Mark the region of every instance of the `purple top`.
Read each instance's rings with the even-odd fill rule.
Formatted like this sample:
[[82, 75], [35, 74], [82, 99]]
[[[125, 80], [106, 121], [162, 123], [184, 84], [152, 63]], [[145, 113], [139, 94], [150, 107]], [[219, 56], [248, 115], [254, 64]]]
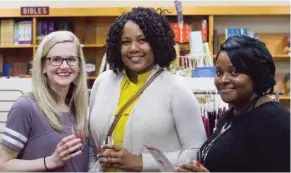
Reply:
[[[55, 131], [50, 125], [47, 119], [41, 111], [34, 99], [28, 96], [25, 96], [18, 99], [13, 106], [8, 114], [8, 118], [1, 143], [2, 144], [18, 152], [19, 152], [18, 159], [30, 160], [42, 158], [51, 155], [55, 150], [56, 146], [61, 140], [64, 136], [60, 133]], [[76, 156], [69, 161], [65, 166], [53, 171], [60, 172], [87, 172], [88, 170], [89, 155], [88, 146], [88, 140], [86, 140], [84, 150], [81, 155]], [[61, 113], [60, 121], [63, 126], [69, 124], [73, 124], [77, 122], [74, 117], [71, 113], [67, 113], [63, 112], [65, 113]]]

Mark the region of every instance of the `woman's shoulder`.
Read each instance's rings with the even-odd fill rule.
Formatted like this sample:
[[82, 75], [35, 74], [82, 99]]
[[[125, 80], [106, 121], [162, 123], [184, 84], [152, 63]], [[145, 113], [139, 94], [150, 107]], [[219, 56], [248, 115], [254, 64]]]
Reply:
[[14, 103], [9, 111], [8, 116], [11, 119], [31, 119], [31, 116], [35, 114], [35, 110], [37, 109], [37, 104], [36, 102], [31, 95], [22, 95], [24, 96], [20, 96]]
[[97, 78], [94, 82], [91, 89], [90, 90], [90, 101], [92, 104], [97, 96], [96, 92], [97, 93], [101, 93], [109, 87], [113, 87], [115, 83], [119, 81], [122, 77], [122, 74], [118, 73], [116, 73], [112, 70], [108, 70], [103, 72], [102, 72]]
[[122, 76], [122, 74], [117, 72], [116, 74], [113, 70], [107, 70], [105, 71], [100, 74], [99, 75], [97, 79], [101, 80], [105, 80], [114, 79], [114, 78]]
[[258, 107], [253, 111], [252, 112], [249, 117], [253, 117], [252, 120], [253, 124], [254, 122], [259, 129], [262, 126], [268, 126], [268, 128], [275, 127], [273, 128], [278, 128], [279, 126], [284, 127], [282, 126], [290, 128], [290, 113], [284, 106], [277, 102], [272, 101], [267, 103], [266, 103]]
[[19, 97], [15, 102], [13, 106], [14, 107], [16, 107], [20, 109], [26, 109], [24, 110], [31, 109], [35, 106], [33, 105], [36, 105], [36, 102], [31, 94], [26, 94], [24, 95]]
[[164, 80], [162, 81], [169, 87], [173, 87], [174, 89], [181, 90], [186, 90], [191, 91], [191, 89], [189, 85], [187, 85], [185, 78], [185, 77], [175, 74], [169, 71], [165, 71], [163, 77]]
[[272, 101], [269, 102], [259, 106], [258, 108], [257, 106], [257, 112], [260, 113], [260, 112], [264, 114], [260, 114], [263, 116], [277, 115], [278, 116], [290, 117], [290, 113], [283, 105], [278, 102]]

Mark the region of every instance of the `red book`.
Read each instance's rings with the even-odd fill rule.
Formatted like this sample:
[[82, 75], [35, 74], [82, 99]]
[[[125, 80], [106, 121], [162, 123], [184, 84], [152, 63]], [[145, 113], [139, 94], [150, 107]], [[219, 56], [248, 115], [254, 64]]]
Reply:
[[207, 42], [208, 40], [208, 28], [207, 19], [206, 21], [205, 19], [201, 21], [201, 25], [202, 39], [203, 42]]

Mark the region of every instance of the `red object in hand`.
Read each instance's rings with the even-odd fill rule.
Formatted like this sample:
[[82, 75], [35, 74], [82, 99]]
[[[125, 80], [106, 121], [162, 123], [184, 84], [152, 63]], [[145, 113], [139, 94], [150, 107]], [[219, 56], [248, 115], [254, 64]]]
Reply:
[[85, 132], [81, 130], [78, 130], [75, 134], [76, 137], [81, 139], [82, 141], [85, 137]]
[[196, 161], [195, 166], [199, 168], [201, 167], [201, 163], [198, 161]]
[[103, 150], [100, 146], [97, 150], [98, 153], [102, 153], [103, 151]]

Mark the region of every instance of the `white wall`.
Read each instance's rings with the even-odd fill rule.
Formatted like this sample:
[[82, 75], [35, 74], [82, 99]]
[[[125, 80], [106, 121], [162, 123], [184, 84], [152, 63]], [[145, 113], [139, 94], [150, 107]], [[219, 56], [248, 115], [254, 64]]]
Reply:
[[[7, 116], [8, 112], [14, 103], [15, 102], [9, 102], [15, 100], [24, 93], [30, 92], [32, 89], [32, 82], [30, 78], [23, 78], [25, 79], [15, 78], [8, 79], [6, 78], [0, 78], [0, 135], [0, 140], [3, 132], [3, 128], [5, 127], [5, 123], [2, 122], [7, 120]], [[15, 91], [3, 91], [5, 90], [13, 90]], [[17, 91], [15, 90], [20, 90], [22, 92]], [[3, 112], [1, 112], [1, 111], [5, 111]]]
[[[85, 1], [77, 0], [32, 0], [9, 0], [11, 1], [4, 0], [0, 0], [0, 8], [18, 8], [21, 6], [39, 6], [43, 5], [52, 7], [53, 8], [76, 7], [114, 7], [135, 6], [172, 6], [174, 0], [116, 0], [83, 0]], [[182, 0], [184, 6], [240, 6], [240, 5], [244, 6], [253, 5], [253, 6], [260, 5], [266, 5], [270, 6], [275, 5], [286, 5], [286, 6], [290, 5], [289, 0], [227, 0]]]

